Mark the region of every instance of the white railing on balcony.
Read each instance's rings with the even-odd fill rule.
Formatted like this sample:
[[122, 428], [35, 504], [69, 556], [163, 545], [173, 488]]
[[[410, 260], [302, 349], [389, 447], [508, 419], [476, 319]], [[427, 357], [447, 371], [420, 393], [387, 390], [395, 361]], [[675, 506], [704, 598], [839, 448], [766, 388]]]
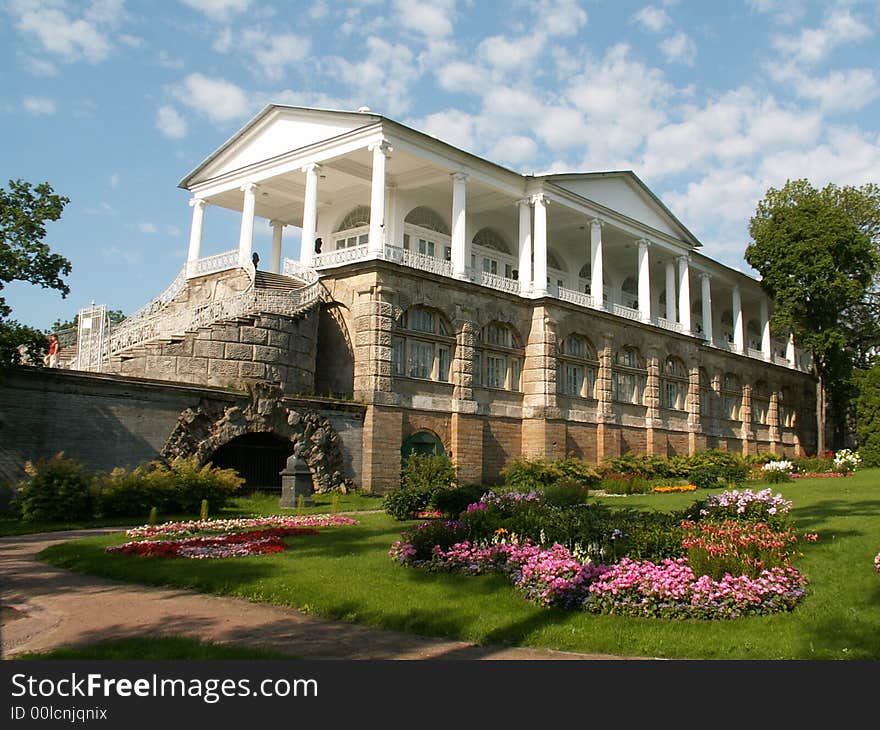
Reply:
[[313, 261], [314, 268], [320, 268], [340, 265], [368, 258], [368, 244], [362, 244], [315, 255]]
[[788, 359], [782, 356], [774, 354], [773, 358], [773, 362], [778, 365], [786, 367], [793, 367], [791, 363], [788, 360]]
[[612, 313], [625, 318], [637, 321], [642, 321], [641, 311], [615, 303], [612, 306]]
[[297, 279], [307, 284], [312, 284], [318, 281], [319, 276], [313, 268], [305, 266], [298, 261], [288, 258], [284, 258], [282, 265], [282, 274], [289, 277]]
[[238, 249], [234, 249], [228, 251], [198, 259], [194, 261], [187, 262], [186, 267], [185, 265], [187, 278], [193, 278], [235, 268], [239, 266], [239, 253]]
[[749, 347], [746, 354], [750, 357], [758, 359], [766, 359], [763, 351], [762, 350]]
[[384, 248], [384, 259], [413, 268], [449, 277], [452, 277], [452, 267], [451, 262], [428, 255], [394, 246], [386, 245]]
[[595, 303], [592, 296], [586, 293], [564, 287], [558, 287], [558, 299], [569, 302], [588, 308], [596, 309]]
[[665, 329], [679, 333], [683, 333], [683, 328], [681, 324], [672, 320], [657, 316], [656, 321], [657, 325]]
[[520, 284], [518, 280], [506, 278], [500, 275], [480, 270], [474, 278], [475, 282], [490, 288], [501, 291], [518, 294], [520, 291]]

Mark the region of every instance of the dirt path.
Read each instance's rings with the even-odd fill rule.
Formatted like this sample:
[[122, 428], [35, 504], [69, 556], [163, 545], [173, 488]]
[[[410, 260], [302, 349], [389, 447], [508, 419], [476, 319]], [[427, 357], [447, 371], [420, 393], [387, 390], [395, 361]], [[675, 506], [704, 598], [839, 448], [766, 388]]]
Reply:
[[144, 587], [69, 572], [37, 561], [35, 555], [50, 545], [76, 538], [117, 531], [113, 528], [29, 535], [0, 539], [0, 655], [5, 660], [19, 654], [141, 635], [188, 636], [214, 642], [269, 648], [307, 659], [379, 659], [612, 660], [624, 657], [481, 645], [423, 637], [310, 617], [290, 609], [233, 598], [208, 595], [180, 589]]

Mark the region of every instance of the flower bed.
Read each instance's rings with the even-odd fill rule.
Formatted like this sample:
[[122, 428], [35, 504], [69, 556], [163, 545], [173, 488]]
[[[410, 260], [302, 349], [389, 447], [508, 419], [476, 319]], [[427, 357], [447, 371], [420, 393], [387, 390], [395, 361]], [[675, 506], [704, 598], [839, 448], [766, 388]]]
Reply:
[[127, 531], [127, 536], [135, 538], [151, 538], [160, 536], [171, 537], [178, 537], [190, 535], [217, 534], [239, 532], [243, 530], [263, 528], [325, 527], [352, 524], [357, 524], [357, 520], [341, 515], [319, 514], [317, 515], [289, 516], [275, 516], [221, 520], [220, 519], [165, 523], [158, 525], [145, 525]]
[[690, 492], [697, 490], [696, 485], [688, 484], [686, 485], [681, 485], [659, 486], [653, 488], [651, 492], [658, 493]]
[[282, 538], [297, 535], [319, 535], [318, 530], [312, 528], [290, 527], [288, 528], [273, 528], [222, 535], [163, 540], [137, 540], [128, 542], [121, 545], [107, 547], [106, 552], [136, 555], [140, 557], [182, 557], [192, 559], [202, 559], [235, 557], [282, 552], [285, 547]]
[[793, 473], [790, 475], [792, 479], [817, 478], [835, 478], [852, 476], [852, 472], [813, 472], [809, 473]]

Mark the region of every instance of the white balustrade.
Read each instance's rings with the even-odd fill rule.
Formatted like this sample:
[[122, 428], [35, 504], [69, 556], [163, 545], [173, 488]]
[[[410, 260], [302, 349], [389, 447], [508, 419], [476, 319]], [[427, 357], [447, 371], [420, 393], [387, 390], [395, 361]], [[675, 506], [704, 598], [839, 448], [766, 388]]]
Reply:
[[188, 278], [192, 278], [206, 275], [229, 269], [237, 268], [239, 265], [239, 253], [238, 249], [232, 250], [202, 258], [187, 263], [186, 265]]
[[746, 354], [750, 357], [757, 359], [765, 360], [765, 358], [763, 350], [749, 347]]
[[317, 269], [340, 265], [368, 258], [369, 251], [367, 244], [362, 244], [314, 255], [313, 260], [313, 267]]
[[565, 287], [558, 287], [558, 299], [573, 303], [588, 308], [597, 309], [592, 295], [582, 292], [576, 290], [572, 290]]
[[489, 287], [501, 291], [518, 294], [520, 290], [520, 285], [518, 280], [513, 279], [509, 279], [500, 275], [489, 272], [483, 271], [480, 274], [479, 283], [483, 286]]
[[641, 311], [615, 303], [612, 306], [612, 313], [631, 320], [640, 321], [642, 320]]
[[669, 330], [679, 333], [683, 333], [683, 328], [681, 324], [672, 320], [657, 316], [657, 325], [663, 328]]

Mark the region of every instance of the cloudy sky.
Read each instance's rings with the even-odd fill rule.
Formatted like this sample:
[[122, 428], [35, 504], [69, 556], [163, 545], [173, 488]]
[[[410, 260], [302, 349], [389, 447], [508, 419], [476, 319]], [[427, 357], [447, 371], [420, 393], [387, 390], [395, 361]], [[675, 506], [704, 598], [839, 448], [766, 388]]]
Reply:
[[[743, 271], [748, 219], [767, 189], [804, 176], [817, 185], [880, 182], [880, 72], [877, 49], [880, 32], [880, 3], [876, 0], [656, 0], [652, 3], [623, 0], [311, 0], [0, 0], [0, 132], [0, 185], [17, 178], [49, 184], [71, 200], [61, 221], [50, 226], [48, 242], [73, 262], [70, 297], [18, 283], [6, 288], [16, 319], [43, 329], [94, 301], [130, 313], [164, 290], [185, 260], [191, 211], [178, 181], [269, 102], [338, 109], [364, 106], [508, 167], [527, 173], [632, 169], [703, 242], [705, 253]], [[236, 246], [238, 222], [209, 211], [203, 251], [211, 254]], [[268, 252], [271, 229], [257, 225], [256, 247]]]

